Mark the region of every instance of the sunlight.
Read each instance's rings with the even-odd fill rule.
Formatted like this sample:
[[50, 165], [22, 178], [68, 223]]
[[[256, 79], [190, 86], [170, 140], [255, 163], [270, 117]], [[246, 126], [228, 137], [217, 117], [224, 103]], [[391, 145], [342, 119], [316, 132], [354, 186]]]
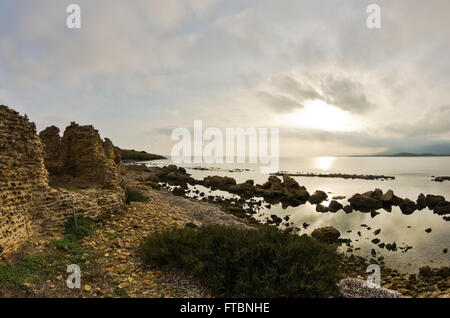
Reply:
[[335, 106], [329, 104], [321, 100], [307, 100], [305, 103], [303, 108], [293, 113], [281, 117], [281, 122], [289, 126], [300, 127], [305, 128], [320, 129], [328, 131], [351, 131], [359, 129], [361, 127], [361, 123], [355, 118], [348, 113]]
[[317, 157], [316, 160], [316, 167], [322, 170], [324, 170], [326, 171], [330, 169], [335, 159], [335, 157]]

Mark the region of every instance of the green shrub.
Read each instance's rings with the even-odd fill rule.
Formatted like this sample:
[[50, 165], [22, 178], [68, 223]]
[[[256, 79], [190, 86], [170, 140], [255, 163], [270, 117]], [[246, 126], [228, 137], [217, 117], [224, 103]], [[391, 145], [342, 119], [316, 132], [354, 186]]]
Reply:
[[196, 229], [187, 227], [153, 234], [146, 238], [142, 247], [144, 262], [150, 265], [161, 268], [166, 265], [186, 271], [198, 279], [217, 297], [325, 297], [337, 295], [337, 280], [338, 262], [336, 249], [322, 244], [305, 235], [300, 236], [281, 231], [271, 227], [265, 227], [255, 230], [243, 230], [231, 227], [219, 226], [208, 226]]
[[141, 202], [148, 202], [148, 197], [138, 190], [134, 188], [128, 187], [127, 186], [126, 193], [126, 198], [127, 202], [134, 202], [132, 201]]

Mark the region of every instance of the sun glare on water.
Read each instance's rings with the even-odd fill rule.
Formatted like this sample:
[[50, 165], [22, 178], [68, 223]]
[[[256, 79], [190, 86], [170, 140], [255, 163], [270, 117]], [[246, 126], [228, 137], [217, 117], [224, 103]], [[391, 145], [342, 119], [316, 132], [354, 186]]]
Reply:
[[335, 157], [316, 157], [315, 160], [316, 161], [315, 163], [317, 167], [318, 168], [325, 171], [329, 170], [332, 166], [333, 162], [335, 159]]
[[291, 127], [315, 129], [319, 129], [327, 131], [351, 131], [359, 129], [361, 125], [359, 121], [348, 113], [335, 106], [330, 105], [321, 100], [310, 100], [305, 102], [304, 107], [296, 112], [286, 115], [281, 118], [282, 123]]

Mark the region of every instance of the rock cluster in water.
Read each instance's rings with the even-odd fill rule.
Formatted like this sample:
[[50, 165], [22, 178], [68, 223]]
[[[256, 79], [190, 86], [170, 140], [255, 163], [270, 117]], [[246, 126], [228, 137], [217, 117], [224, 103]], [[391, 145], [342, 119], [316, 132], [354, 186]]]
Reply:
[[408, 215], [413, 213], [417, 210], [428, 208], [438, 215], [443, 215], [445, 220], [449, 220], [446, 214], [450, 214], [450, 204], [443, 196], [427, 194], [429, 195], [420, 194], [415, 201], [409, 199], [397, 197], [391, 189], [383, 193], [382, 189], [377, 189], [363, 193], [357, 193], [348, 199], [349, 204], [345, 206], [335, 199], [331, 200], [328, 206], [322, 205], [322, 202], [328, 200], [328, 195], [324, 191], [318, 190], [311, 195], [304, 186], [300, 186], [291, 176], [284, 174], [281, 179], [273, 175], [262, 185], [255, 184], [253, 180], [248, 180], [242, 183], [237, 183], [235, 179], [227, 176], [208, 176], [201, 180], [193, 179], [184, 168], [177, 168], [174, 164], [161, 168], [155, 168], [153, 175], [148, 181], [155, 183], [163, 182], [175, 186], [174, 190], [175, 194], [182, 195], [186, 193], [188, 184], [204, 186], [213, 190], [220, 190], [235, 194], [244, 199], [262, 197], [268, 204], [276, 204], [281, 203], [283, 208], [291, 206], [295, 207], [308, 202], [316, 206], [316, 212], [329, 212], [334, 213], [342, 209], [348, 214], [355, 210], [366, 213], [371, 213], [372, 218], [379, 214], [376, 210], [383, 209], [390, 212], [393, 206], [399, 207], [403, 214]]

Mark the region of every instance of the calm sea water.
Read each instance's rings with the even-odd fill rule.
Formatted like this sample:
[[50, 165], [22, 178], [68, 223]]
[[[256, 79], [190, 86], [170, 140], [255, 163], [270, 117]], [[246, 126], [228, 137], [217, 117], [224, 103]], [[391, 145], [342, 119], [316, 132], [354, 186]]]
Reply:
[[[380, 214], [373, 218], [367, 213], [355, 212], [348, 214], [341, 210], [336, 213], [317, 213], [314, 206], [307, 203], [299, 207], [282, 209], [280, 204], [269, 209], [263, 209], [256, 218], [263, 220], [273, 214], [283, 217], [289, 214], [290, 220], [300, 227], [305, 222], [311, 225], [306, 230], [302, 228], [301, 233], [310, 234], [316, 227], [333, 226], [341, 232], [341, 237], [351, 239], [354, 248], [361, 248], [351, 253], [371, 259], [371, 248], [377, 252], [376, 258], [383, 255], [386, 265], [408, 273], [416, 273], [420, 266], [428, 265], [432, 267], [450, 266], [450, 254], [442, 252], [444, 248], [450, 248], [450, 223], [426, 208], [411, 215], [403, 215], [398, 207], [393, 207], [390, 213], [379, 209]], [[339, 200], [344, 206], [348, 203], [347, 199], [356, 193], [361, 193], [378, 188], [384, 191], [392, 189], [397, 196], [415, 201], [420, 193], [442, 195], [450, 201], [450, 182], [431, 182], [431, 176], [450, 176], [450, 157], [425, 157], [403, 158], [377, 157], [305, 157], [301, 158], [280, 158], [280, 170], [293, 173], [298, 172], [364, 174], [373, 174], [395, 176], [395, 180], [370, 180], [304, 177], [294, 177], [299, 184], [305, 186], [310, 193], [320, 189], [329, 193], [329, 201], [323, 204], [328, 204], [332, 196], [346, 196], [344, 200]], [[194, 178], [199, 179], [209, 175], [231, 176], [239, 183], [252, 178], [257, 183], [264, 183], [269, 176], [260, 174], [258, 165], [251, 164], [182, 164]], [[395, 252], [379, 248], [370, 241], [376, 237], [385, 243], [396, 242], [397, 246], [413, 246], [405, 253], [399, 249]], [[146, 164], [161, 166], [169, 164], [171, 160], [158, 160]], [[190, 169], [194, 167], [214, 168], [214, 170], [201, 171]], [[249, 171], [229, 172], [234, 169], [249, 169]], [[381, 228], [381, 233], [376, 236], [372, 232]], [[346, 253], [347, 247], [341, 246], [341, 251]], [[431, 234], [424, 231], [428, 228], [432, 228]], [[360, 226], [365, 223], [371, 230]], [[361, 231], [361, 237], [356, 233]]]

